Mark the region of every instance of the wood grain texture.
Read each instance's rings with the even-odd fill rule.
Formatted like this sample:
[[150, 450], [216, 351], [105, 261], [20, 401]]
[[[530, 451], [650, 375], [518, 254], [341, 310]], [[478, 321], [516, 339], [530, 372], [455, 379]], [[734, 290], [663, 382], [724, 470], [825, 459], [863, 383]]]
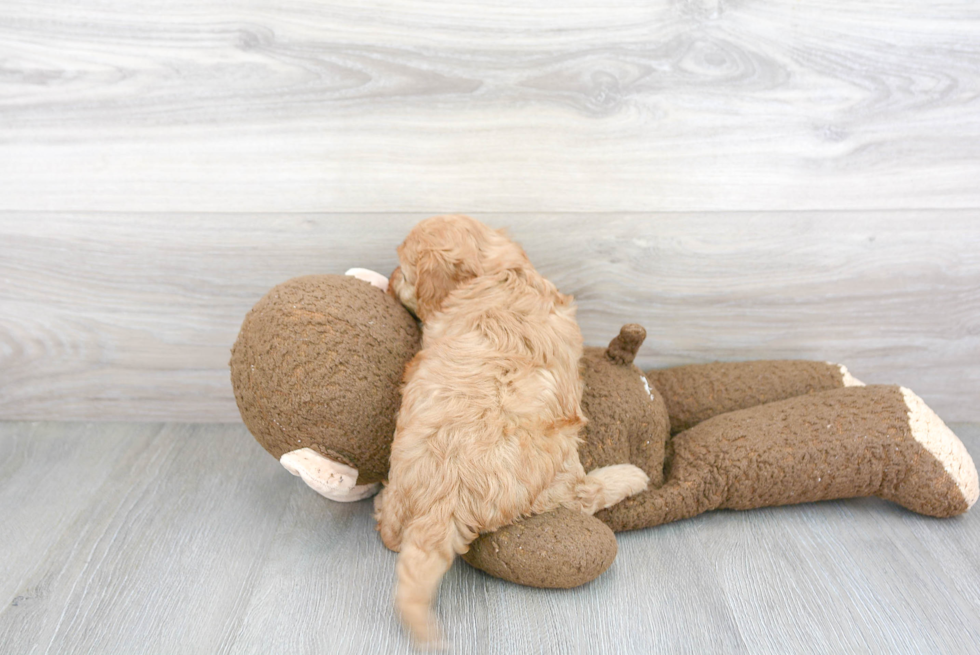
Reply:
[[[842, 362], [867, 383], [899, 383], [914, 389], [946, 420], [980, 420], [980, 215], [977, 211], [547, 215], [478, 214], [490, 225], [508, 227], [541, 271], [578, 300], [580, 322], [587, 344], [604, 345], [626, 321], [643, 323], [649, 334], [638, 361], [644, 368], [721, 360], [784, 358]], [[309, 215], [1, 213], [0, 230], [0, 418], [239, 421], [227, 369], [230, 348], [248, 309], [274, 285], [299, 274], [341, 273], [353, 265], [389, 272], [395, 265], [395, 247], [421, 215]]]
[[378, 1], [258, 0], [230, 3], [219, 0], [115, 1], [7, 0], [0, 13], [0, 210], [305, 212], [420, 211], [536, 212], [978, 208], [980, 199], [980, 7], [970, 0], [881, 0], [869, 3], [700, 0], [644, 0], [463, 3]]
[[[391, 598], [395, 558], [378, 540], [368, 502], [340, 505], [321, 498], [283, 470], [240, 426], [82, 423], [0, 423], [0, 510], [5, 520], [0, 536], [0, 653], [166, 652], [171, 653], [413, 653], [395, 618]], [[972, 652], [980, 636], [980, 563], [975, 545], [980, 535], [980, 513], [940, 520], [919, 516], [875, 498], [738, 512], [721, 511], [658, 528], [619, 535], [620, 553], [612, 568], [594, 582], [574, 590], [534, 590], [499, 581], [457, 562], [441, 585], [438, 612], [456, 653], [649, 653]], [[980, 454], [980, 424], [954, 425], [975, 458]]]

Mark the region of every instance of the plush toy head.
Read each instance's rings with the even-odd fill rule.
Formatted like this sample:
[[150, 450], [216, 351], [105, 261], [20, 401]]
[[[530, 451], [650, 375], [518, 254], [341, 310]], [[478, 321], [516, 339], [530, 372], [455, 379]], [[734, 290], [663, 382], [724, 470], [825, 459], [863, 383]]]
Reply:
[[260, 444], [277, 459], [294, 451], [311, 450], [306, 460], [321, 466], [319, 456], [348, 468], [359, 487], [385, 479], [400, 400], [399, 387], [405, 366], [420, 347], [421, 333], [415, 320], [396, 300], [369, 283], [351, 276], [318, 275], [297, 278], [276, 286], [264, 296], [246, 316], [231, 355], [231, 376], [236, 399], [244, 422]]

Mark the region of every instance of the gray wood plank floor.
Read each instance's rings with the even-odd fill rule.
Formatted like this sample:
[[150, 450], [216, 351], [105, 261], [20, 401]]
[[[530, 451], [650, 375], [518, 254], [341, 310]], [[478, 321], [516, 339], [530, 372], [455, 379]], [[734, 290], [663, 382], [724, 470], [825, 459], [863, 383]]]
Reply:
[[[369, 503], [346, 505], [325, 501], [288, 474], [238, 425], [0, 422], [0, 653], [403, 653], [411, 650], [393, 615], [391, 600], [395, 556], [384, 549], [375, 533]], [[619, 536], [620, 553], [611, 570], [589, 585], [568, 592], [530, 589], [495, 580], [457, 561], [442, 585], [438, 612], [457, 653], [975, 653], [980, 637], [980, 512], [949, 520], [928, 519], [873, 498], [740, 512], [717, 512], [679, 523]], [[980, 424], [954, 425], [975, 458], [980, 457]]]

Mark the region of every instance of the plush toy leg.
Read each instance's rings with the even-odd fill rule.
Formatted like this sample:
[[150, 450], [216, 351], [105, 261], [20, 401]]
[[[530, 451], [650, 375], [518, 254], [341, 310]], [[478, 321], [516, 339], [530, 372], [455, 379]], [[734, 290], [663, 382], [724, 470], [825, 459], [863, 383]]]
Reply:
[[787, 360], [779, 361], [773, 360], [695, 365], [647, 371], [647, 378], [663, 395], [668, 409], [672, 433], [676, 434], [716, 415], [815, 392], [850, 386], [864, 386], [841, 365], [822, 362]]
[[893, 386], [848, 387], [807, 395], [718, 416], [672, 438], [673, 456], [664, 487], [646, 491], [595, 515], [617, 531], [653, 526], [719, 508], [742, 509], [853, 497], [876, 496], [891, 500], [915, 512], [944, 518], [965, 512], [976, 502], [980, 489], [975, 465], [962, 443], [924, 402], [907, 389]]
[[559, 509], [520, 521], [479, 537], [462, 557], [467, 563], [491, 575], [519, 584], [542, 588], [570, 588], [584, 584], [596, 578], [611, 565], [617, 555], [617, 546], [614, 534], [605, 524], [591, 516], [565, 508]]
[[306, 484], [323, 496], [334, 501], [347, 502], [360, 500], [375, 495], [380, 488], [380, 483], [356, 485], [358, 470], [325, 457], [310, 448], [303, 448], [283, 454], [279, 461], [292, 474], [301, 477]]

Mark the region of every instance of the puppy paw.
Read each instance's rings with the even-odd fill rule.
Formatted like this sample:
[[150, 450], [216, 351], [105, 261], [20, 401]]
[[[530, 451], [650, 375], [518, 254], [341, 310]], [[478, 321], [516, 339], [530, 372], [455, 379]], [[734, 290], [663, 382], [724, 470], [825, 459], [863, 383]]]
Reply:
[[649, 477], [643, 470], [636, 466], [631, 464], [622, 464], [605, 467], [605, 471], [609, 471], [609, 475], [616, 480], [618, 486], [624, 490], [627, 496], [631, 496], [643, 491], [648, 487], [649, 481]]
[[579, 487], [577, 495], [582, 504], [580, 509], [590, 514], [613, 505], [628, 497], [641, 492], [646, 489], [650, 479], [643, 470], [631, 464], [622, 464], [598, 468], [588, 473], [584, 484]]

